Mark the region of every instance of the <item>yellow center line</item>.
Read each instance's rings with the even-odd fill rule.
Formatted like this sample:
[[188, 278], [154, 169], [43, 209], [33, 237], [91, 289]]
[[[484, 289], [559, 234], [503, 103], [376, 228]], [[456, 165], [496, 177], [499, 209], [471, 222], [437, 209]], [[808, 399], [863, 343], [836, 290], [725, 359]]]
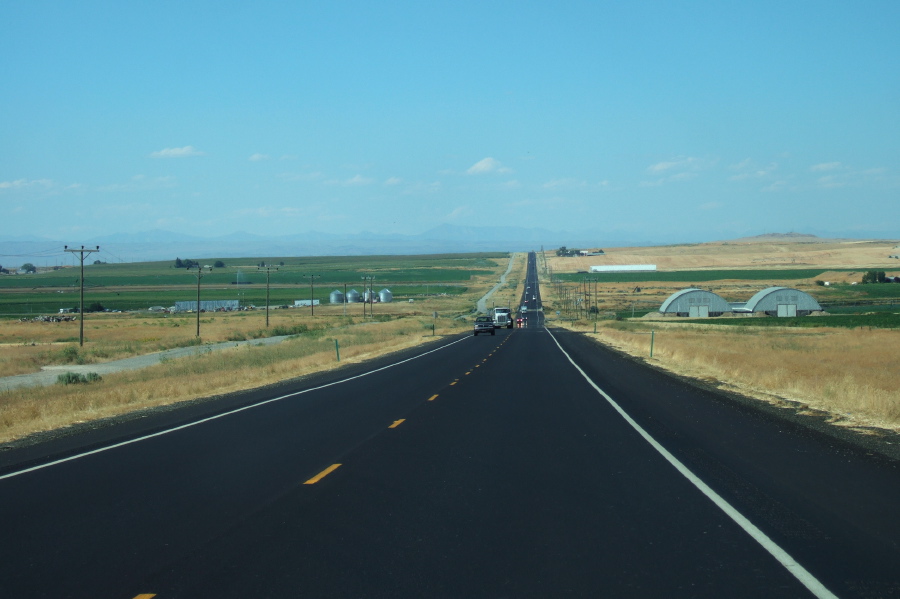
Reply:
[[455, 382], [450, 383], [450, 386], [453, 386], [457, 384], [457, 381], [453, 381]]
[[312, 478], [303, 483], [309, 485], [318, 483], [322, 478], [323, 478], [341, 466], [341, 464], [333, 464]]
[[157, 595], [152, 593], [148, 593], [146, 594], [141, 594], [137, 595], [134, 599], [152, 599]]
[[401, 419], [394, 421], [394, 423], [388, 427], [392, 429], [395, 428], [405, 421], [405, 419]]
[[471, 374], [471, 371], [467, 372], [464, 374], [467, 375]]
[[428, 399], [428, 401], [432, 401], [438, 397], [438, 395], [436, 394], [434, 395]]

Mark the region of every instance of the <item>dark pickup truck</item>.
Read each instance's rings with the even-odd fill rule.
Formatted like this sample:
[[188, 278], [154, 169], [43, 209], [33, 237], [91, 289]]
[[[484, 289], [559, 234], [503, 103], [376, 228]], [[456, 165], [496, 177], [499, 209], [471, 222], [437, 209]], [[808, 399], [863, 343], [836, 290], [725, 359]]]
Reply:
[[476, 336], [480, 333], [490, 333], [491, 335], [495, 335], [495, 330], [492, 318], [487, 316], [479, 316], [475, 318], [474, 329], [474, 335]]

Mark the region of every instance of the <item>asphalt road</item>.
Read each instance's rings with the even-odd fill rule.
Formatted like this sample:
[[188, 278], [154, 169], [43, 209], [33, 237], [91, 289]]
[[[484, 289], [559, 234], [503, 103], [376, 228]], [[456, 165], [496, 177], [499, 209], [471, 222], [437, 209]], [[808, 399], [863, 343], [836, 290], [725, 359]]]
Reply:
[[679, 381], [602, 348], [577, 334], [531, 326], [486, 336], [463, 336], [422, 353], [409, 352], [269, 392], [255, 392], [34, 447], [8, 452], [0, 460], [0, 597], [446, 597], [869, 597], [900, 597], [900, 480], [897, 463]]

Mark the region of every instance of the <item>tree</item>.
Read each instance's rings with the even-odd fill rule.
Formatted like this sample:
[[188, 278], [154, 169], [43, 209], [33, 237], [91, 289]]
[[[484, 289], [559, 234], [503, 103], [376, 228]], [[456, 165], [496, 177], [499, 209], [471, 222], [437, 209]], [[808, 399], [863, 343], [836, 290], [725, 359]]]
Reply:
[[21, 269], [25, 271], [27, 273], [36, 273], [37, 270], [35, 266], [31, 263], [26, 263], [21, 266]]
[[86, 312], [105, 312], [105, 307], [99, 302], [93, 302], [86, 308]]
[[184, 268], [184, 265], [181, 259], [177, 257], [174, 266], [176, 268]]
[[224, 262], [220, 260], [218, 260], [214, 262], [214, 267], [217, 268], [223, 268], [226, 266]]
[[867, 271], [863, 276], [861, 281], [863, 284], [876, 283], [882, 283], [886, 282], [886, 275], [885, 271]]

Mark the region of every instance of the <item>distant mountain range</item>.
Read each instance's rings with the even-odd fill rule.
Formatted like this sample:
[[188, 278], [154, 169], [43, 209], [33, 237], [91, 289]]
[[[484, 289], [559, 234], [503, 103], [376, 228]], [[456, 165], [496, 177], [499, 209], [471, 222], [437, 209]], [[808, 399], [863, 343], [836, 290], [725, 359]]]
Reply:
[[[0, 239], [0, 265], [14, 268], [28, 261], [38, 266], [72, 263], [72, 257], [63, 251], [63, 245], [92, 247], [100, 245], [101, 252], [90, 257], [107, 262], [137, 262], [165, 260], [249, 257], [271, 258], [301, 256], [350, 255], [403, 255], [500, 251], [516, 252], [563, 247], [591, 248], [662, 245], [711, 241], [711, 239], [692, 239], [672, 234], [664, 238], [641, 240], [629, 233], [618, 231], [577, 232], [553, 231], [541, 228], [499, 227], [478, 227], [441, 225], [420, 234], [408, 235], [365, 232], [353, 234], [336, 234], [311, 232], [269, 237], [240, 232], [214, 237], [203, 237], [160, 230], [153, 230], [136, 233], [121, 233], [81, 240], [58, 241], [30, 236]], [[758, 235], [755, 240], [814, 241], [818, 239], [815, 235], [795, 233]], [[867, 238], [858, 233], [846, 237]], [[842, 236], [830, 233], [832, 239]], [[885, 238], [873, 234], [870, 238]]]

